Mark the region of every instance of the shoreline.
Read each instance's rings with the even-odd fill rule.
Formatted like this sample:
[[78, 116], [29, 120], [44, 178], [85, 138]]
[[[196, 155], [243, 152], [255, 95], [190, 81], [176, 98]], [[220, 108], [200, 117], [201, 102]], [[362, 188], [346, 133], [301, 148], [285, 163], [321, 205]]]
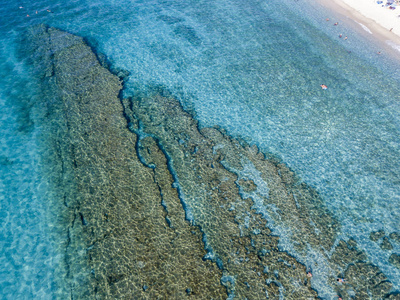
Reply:
[[385, 52], [389, 52], [390, 56], [394, 57], [395, 59], [399, 60], [400, 48], [400, 16], [400, 5], [398, 9], [393, 11], [386, 8], [382, 7], [374, 1], [372, 1], [365, 3], [357, 3], [357, 0], [319, 0], [318, 2], [324, 7], [337, 13], [347, 18], [356, 23], [359, 29], [369, 36], [379, 44]]

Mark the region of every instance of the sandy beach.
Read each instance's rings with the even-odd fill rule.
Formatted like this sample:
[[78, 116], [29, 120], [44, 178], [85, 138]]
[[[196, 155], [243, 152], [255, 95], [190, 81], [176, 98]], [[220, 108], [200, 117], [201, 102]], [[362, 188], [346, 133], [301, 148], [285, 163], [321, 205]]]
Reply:
[[372, 0], [368, 0], [364, 1], [360, 0], [321, 0], [320, 3], [324, 6], [348, 17], [360, 25], [360, 27], [380, 41], [394, 49], [400, 52], [400, 5], [387, 5], [386, 0], [381, 3], [378, 3], [382, 1]]

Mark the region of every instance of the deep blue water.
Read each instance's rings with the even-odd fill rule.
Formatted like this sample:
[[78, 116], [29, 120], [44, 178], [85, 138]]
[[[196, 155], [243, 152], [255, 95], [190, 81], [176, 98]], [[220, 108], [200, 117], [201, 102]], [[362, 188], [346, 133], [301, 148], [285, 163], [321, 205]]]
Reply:
[[[382, 229], [387, 233], [400, 232], [400, 167], [398, 158], [400, 154], [400, 100], [398, 64], [386, 55], [376, 56], [379, 46], [373, 43], [370, 36], [348, 20], [340, 19], [342, 27], [338, 28], [325, 21], [325, 17], [336, 18], [333, 14], [304, 2], [286, 1], [130, 1], [103, 1], [22, 1], [18, 3], [3, 0], [0, 6], [0, 232], [0, 294], [5, 299], [51, 299], [56, 287], [56, 267], [60, 258], [56, 247], [65, 237], [53, 233], [52, 192], [47, 187], [49, 180], [38, 163], [45, 153], [39, 151], [41, 129], [29, 104], [35, 101], [37, 93], [22, 58], [18, 56], [19, 36], [32, 24], [44, 23], [85, 37], [93, 47], [107, 56], [114, 67], [128, 70], [131, 74], [123, 92], [128, 96], [158, 85], [166, 86], [185, 106], [193, 108], [201, 126], [219, 125], [235, 137], [239, 137], [282, 159], [308, 184], [315, 188], [342, 224], [342, 239], [354, 238], [367, 253], [372, 262], [380, 267], [396, 288], [400, 289], [400, 270], [389, 264], [388, 259], [392, 253], [399, 253], [400, 244], [393, 242], [394, 250], [383, 250], [369, 239], [370, 232]], [[302, 261], [314, 266], [319, 253], [311, 253], [306, 257], [298, 257]], [[337, 37], [342, 32], [350, 37], [346, 42]], [[291, 251], [290, 241], [281, 245], [282, 249]], [[316, 279], [314, 288], [322, 291], [320, 284]], [[319, 84], [326, 84], [329, 90], [322, 90]]]

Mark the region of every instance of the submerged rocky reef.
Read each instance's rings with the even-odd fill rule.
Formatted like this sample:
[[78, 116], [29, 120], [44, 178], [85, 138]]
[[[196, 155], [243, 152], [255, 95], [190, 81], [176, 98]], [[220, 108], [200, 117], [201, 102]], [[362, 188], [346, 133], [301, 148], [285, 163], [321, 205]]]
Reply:
[[[316, 299], [321, 286], [325, 287], [325, 295], [337, 295], [347, 299], [376, 299], [397, 297], [391, 290], [392, 285], [378, 268], [372, 264], [353, 240], [339, 240], [340, 225], [316, 191], [304, 183], [282, 162], [231, 136], [221, 128], [201, 128], [191, 114], [184, 110], [179, 101], [162, 88], [154, 88], [152, 92], [121, 100], [122, 80], [109, 70], [109, 66], [79, 37], [57, 29], [40, 25], [30, 29], [26, 37], [34, 76], [40, 81], [41, 98], [35, 104], [44, 124], [43, 145], [48, 148], [44, 160], [51, 175], [51, 186], [58, 191], [59, 198], [53, 200], [61, 205], [58, 218], [58, 230], [65, 235], [65, 242], [61, 247], [65, 264], [59, 273], [64, 289], [71, 299], [181, 299], [187, 297], [198, 299]], [[338, 283], [336, 278], [346, 278], [345, 283]]]

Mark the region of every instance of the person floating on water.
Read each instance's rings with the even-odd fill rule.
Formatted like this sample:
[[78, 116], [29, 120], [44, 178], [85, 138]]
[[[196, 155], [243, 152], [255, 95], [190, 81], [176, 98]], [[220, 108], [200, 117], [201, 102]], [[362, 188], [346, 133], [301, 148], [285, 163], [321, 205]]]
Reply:
[[326, 85], [322, 84], [319, 86], [324, 90], [328, 89], [328, 87]]

